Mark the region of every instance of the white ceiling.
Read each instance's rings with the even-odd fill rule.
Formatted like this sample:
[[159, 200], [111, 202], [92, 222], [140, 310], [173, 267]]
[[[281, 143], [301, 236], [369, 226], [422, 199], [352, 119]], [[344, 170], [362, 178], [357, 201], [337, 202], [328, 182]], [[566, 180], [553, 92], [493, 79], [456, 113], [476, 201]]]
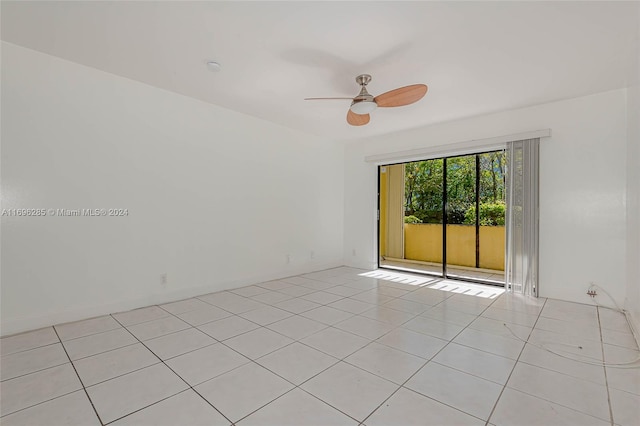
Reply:
[[[294, 128], [335, 139], [358, 138], [480, 114], [627, 87], [632, 61], [637, 60], [638, 2], [545, 2], [519, 3], [465, 2], [142, 2], [1, 2], [3, 40]], [[302, 101], [305, 96], [355, 96], [359, 90], [353, 78], [360, 73], [373, 74], [368, 90], [375, 95], [406, 84], [428, 83], [429, 94], [416, 105], [374, 111], [370, 125], [354, 128], [345, 122], [349, 101]], [[204, 64], [209, 58], [222, 63], [221, 73], [209, 73]]]

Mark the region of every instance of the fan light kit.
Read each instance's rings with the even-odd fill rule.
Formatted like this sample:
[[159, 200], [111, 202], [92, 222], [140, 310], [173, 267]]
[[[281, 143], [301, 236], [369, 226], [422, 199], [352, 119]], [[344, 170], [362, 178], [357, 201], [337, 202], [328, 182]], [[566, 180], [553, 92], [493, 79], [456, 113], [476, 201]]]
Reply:
[[367, 92], [366, 87], [371, 80], [371, 76], [367, 74], [363, 74], [356, 77], [356, 81], [361, 87], [360, 93], [355, 98], [305, 98], [305, 100], [331, 100], [338, 99], [351, 100], [352, 102], [347, 115], [347, 121], [350, 125], [359, 126], [369, 123], [370, 119], [369, 114], [379, 107], [397, 107], [412, 104], [423, 98], [429, 88], [423, 84], [416, 84], [395, 89], [374, 97]]
[[356, 114], [365, 115], [363, 114], [368, 114], [373, 111], [377, 108], [377, 104], [372, 101], [362, 101], [358, 102], [353, 102], [350, 108], [350, 110]]

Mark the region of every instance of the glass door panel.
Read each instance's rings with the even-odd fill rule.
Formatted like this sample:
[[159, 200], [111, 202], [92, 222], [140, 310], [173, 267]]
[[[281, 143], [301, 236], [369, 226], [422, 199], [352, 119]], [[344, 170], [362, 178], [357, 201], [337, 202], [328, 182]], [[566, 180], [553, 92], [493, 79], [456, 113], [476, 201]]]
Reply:
[[505, 192], [504, 178], [506, 157], [504, 151], [495, 151], [486, 153], [451, 157], [388, 165], [379, 167], [379, 267], [426, 273], [439, 276], [500, 284], [504, 282], [504, 267], [505, 241], [504, 234]]
[[489, 281], [504, 283], [505, 251], [505, 216], [506, 212], [505, 191], [505, 181], [506, 155], [505, 151], [495, 151], [478, 155], [480, 164], [479, 197], [479, 268], [492, 273], [488, 278]]
[[404, 205], [405, 259], [412, 263], [412, 268], [436, 274], [442, 275], [443, 265], [443, 201], [442, 197], [443, 183], [443, 159], [428, 160], [408, 163], [405, 166], [405, 196]]
[[447, 158], [446, 192], [447, 212], [446, 247], [446, 273], [448, 277], [469, 278], [484, 278], [476, 269], [476, 232], [475, 219], [468, 214], [475, 208], [476, 200], [476, 155], [471, 155]]
[[[443, 158], [381, 167], [379, 177], [380, 181], [379, 232], [380, 266], [442, 275], [443, 239], [443, 202], [442, 198], [443, 172]], [[403, 250], [401, 255], [399, 250], [394, 250], [392, 242], [395, 234], [398, 241], [398, 229], [401, 229]], [[402, 167], [402, 182], [397, 182], [401, 165]], [[394, 217], [394, 213], [401, 211], [400, 221]]]

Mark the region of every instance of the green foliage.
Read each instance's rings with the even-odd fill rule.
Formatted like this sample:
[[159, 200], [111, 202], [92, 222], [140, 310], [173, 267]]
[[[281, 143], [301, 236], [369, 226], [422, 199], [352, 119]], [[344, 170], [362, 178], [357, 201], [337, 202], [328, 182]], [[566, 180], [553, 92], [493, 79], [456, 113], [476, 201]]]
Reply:
[[405, 211], [407, 216], [413, 215], [420, 219], [423, 223], [436, 223], [442, 220], [442, 175], [443, 161], [440, 159], [409, 163], [405, 165]]
[[[444, 162], [442, 158], [405, 164], [405, 216], [414, 216], [424, 223], [443, 223], [443, 184]], [[453, 224], [468, 223], [467, 215], [473, 215], [472, 223], [475, 223], [475, 208], [472, 214], [468, 211], [475, 206], [476, 188], [476, 155], [467, 155], [447, 159], [447, 222]], [[506, 164], [506, 158], [503, 151], [496, 151], [478, 155], [480, 166], [480, 185], [478, 189], [481, 205], [504, 205], [505, 188], [504, 179]], [[487, 223], [504, 224], [504, 206], [500, 214], [501, 207], [485, 207], [486, 213], [481, 208], [480, 219]]]
[[465, 219], [466, 209], [462, 206], [454, 206], [450, 207], [447, 215], [447, 224], [463, 224]]
[[[505, 220], [506, 205], [502, 202], [495, 203], [480, 203], [480, 225], [487, 226], [504, 226]], [[474, 206], [469, 207], [465, 213], [464, 222], [466, 224], [475, 224], [476, 216], [475, 204]]]
[[414, 215], [423, 223], [442, 223], [442, 193], [443, 159], [432, 160], [408, 163], [405, 166], [405, 214], [408, 216]]
[[417, 217], [413, 215], [409, 215], [411, 216], [405, 216], [404, 219], [404, 223], [409, 224], [418, 224], [422, 223], [422, 220]]

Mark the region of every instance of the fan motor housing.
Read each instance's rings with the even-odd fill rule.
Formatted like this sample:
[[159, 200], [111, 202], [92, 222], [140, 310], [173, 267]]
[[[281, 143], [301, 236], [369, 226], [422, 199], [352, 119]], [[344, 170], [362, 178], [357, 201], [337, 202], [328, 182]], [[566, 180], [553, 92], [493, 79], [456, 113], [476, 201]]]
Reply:
[[371, 75], [367, 74], [362, 74], [356, 77], [356, 81], [359, 85], [364, 86], [365, 86], [370, 82], [372, 78]]

